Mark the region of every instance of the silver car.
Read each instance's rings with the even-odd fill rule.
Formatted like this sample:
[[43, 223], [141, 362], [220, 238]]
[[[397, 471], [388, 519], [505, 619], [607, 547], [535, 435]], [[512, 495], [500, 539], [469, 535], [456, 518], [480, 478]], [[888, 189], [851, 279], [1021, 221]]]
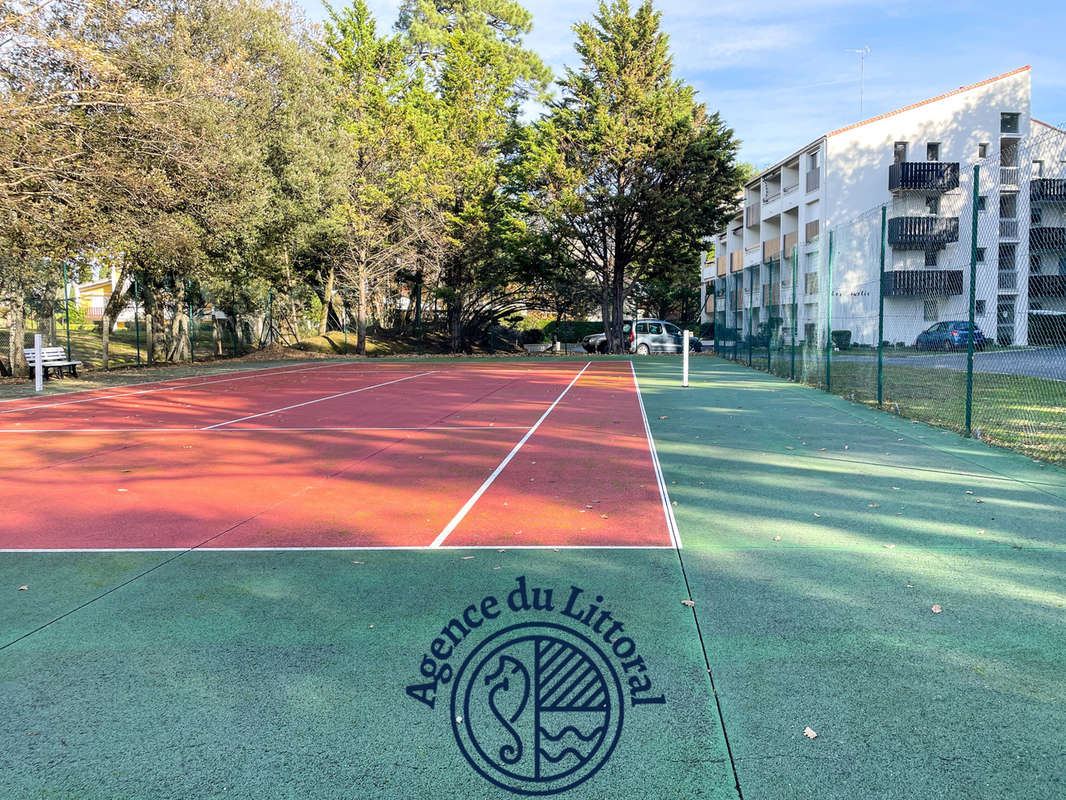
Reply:
[[[631, 320], [624, 320], [623, 325], [623, 349], [641, 356], [653, 353], [681, 353], [684, 345], [683, 331], [671, 323], [656, 319], [637, 319], [635, 333]], [[582, 341], [583, 348], [589, 353], [607, 353], [606, 334], [600, 333], [587, 336]], [[699, 352], [703, 349], [698, 338], [694, 336], [690, 340], [690, 351]]]

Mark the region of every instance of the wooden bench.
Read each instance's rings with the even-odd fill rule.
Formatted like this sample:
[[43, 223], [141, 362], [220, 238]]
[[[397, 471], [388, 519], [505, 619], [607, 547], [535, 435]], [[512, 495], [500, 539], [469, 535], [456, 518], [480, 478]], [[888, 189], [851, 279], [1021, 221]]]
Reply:
[[[68, 370], [72, 377], [77, 377], [77, 368], [83, 362], [69, 360], [63, 347], [53, 346], [51, 347], [42, 347], [42, 358], [41, 362], [44, 379], [48, 379], [50, 371], [55, 371], [57, 377], [63, 377], [64, 370]], [[35, 349], [29, 348], [24, 351], [27, 362], [31, 370], [35, 369], [37, 354]]]

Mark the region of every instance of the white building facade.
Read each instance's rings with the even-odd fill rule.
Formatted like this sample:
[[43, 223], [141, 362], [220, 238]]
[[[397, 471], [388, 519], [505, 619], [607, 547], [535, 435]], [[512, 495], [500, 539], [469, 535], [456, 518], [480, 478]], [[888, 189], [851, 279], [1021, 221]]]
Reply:
[[[797, 341], [825, 343], [829, 329], [850, 331], [853, 343], [877, 345], [880, 288], [884, 295], [884, 341], [911, 344], [919, 332], [940, 320], [966, 320], [969, 313], [970, 269], [974, 208], [974, 164], [978, 165], [975, 320], [986, 335], [1002, 344], [1027, 345], [1032, 314], [1066, 311], [1066, 133], [1030, 117], [1030, 67], [1005, 74], [826, 134], [759, 174], [745, 185], [742, 205], [725, 229], [712, 238], [702, 266], [703, 321], [717, 321], [720, 336], [791, 335], [794, 324]], [[882, 206], [884, 210], [884, 274], [881, 278]]]

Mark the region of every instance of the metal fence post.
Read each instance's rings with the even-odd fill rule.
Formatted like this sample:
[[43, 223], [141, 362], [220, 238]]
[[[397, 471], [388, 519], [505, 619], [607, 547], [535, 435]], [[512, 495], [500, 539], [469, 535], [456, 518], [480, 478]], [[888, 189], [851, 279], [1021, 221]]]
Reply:
[[141, 366], [140, 332], [138, 303], [139, 289], [135, 270], [133, 274], [134, 294], [135, 327], [136, 347], [136, 360], [137, 366]]
[[877, 399], [878, 406], [883, 405], [883, 372], [884, 328], [884, 294], [883, 290], [885, 266], [885, 245], [887, 210], [887, 206], [883, 205], [881, 211], [881, 230], [878, 292], [879, 296], [878, 337]]
[[266, 336], [266, 342], [268, 346], [273, 345], [273, 306], [274, 292], [271, 287], [268, 291], [268, 303], [267, 320], [268, 320]]
[[827, 306], [826, 311], [827, 333], [826, 362], [826, 391], [831, 393], [831, 369], [833, 341], [832, 340], [832, 316], [831, 312], [832, 300], [832, 279], [834, 252], [834, 233], [830, 231], [829, 236], [828, 270], [827, 281]]
[[773, 318], [772, 314], [773, 304], [773, 261], [771, 260], [768, 265], [768, 281], [769, 295], [767, 308], [771, 311], [768, 319], [767, 338], [767, 371], [772, 373], [771, 350], [771, 346], [773, 323]]
[[67, 347], [67, 359], [73, 361], [72, 354], [70, 331], [70, 320], [69, 307], [70, 303], [69, 296], [69, 289], [67, 277], [67, 265], [65, 259], [62, 263], [62, 267], [64, 287], [64, 298], [65, 320]]
[[972, 435], [972, 408], [975, 314], [975, 294], [977, 251], [978, 220], [979, 176], [979, 165], [974, 165], [973, 181], [971, 246], [970, 269], [969, 302], [969, 323], [967, 357], [967, 370], [965, 416], [965, 429], [967, 438]]
[[749, 296], [748, 311], [748, 328], [749, 332], [748, 339], [749, 339], [748, 366], [752, 367], [753, 357], [754, 327], [753, 324], [753, 297], [754, 293], [753, 282], [756, 278], [755, 271], [758, 267], [753, 267], [748, 282], [748, 292]]
[[798, 324], [797, 305], [798, 251], [798, 246], [794, 244], [792, 258], [792, 316], [791, 355], [790, 378], [795, 381], [795, 365], [796, 343], [796, 336]]

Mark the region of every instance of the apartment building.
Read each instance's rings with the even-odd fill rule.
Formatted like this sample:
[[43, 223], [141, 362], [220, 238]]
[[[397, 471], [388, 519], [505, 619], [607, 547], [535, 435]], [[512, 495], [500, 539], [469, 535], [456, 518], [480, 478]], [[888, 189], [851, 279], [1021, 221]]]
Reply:
[[797, 340], [825, 342], [828, 311], [831, 329], [850, 329], [853, 342], [874, 345], [877, 339], [881, 244], [881, 206], [886, 208], [884, 295], [884, 340], [911, 344], [919, 332], [938, 320], [967, 319], [973, 218], [973, 164], [979, 164], [976, 303], [976, 323], [1001, 344], [1027, 344], [1032, 312], [1052, 314], [1066, 309], [1066, 133], [1030, 117], [1030, 67], [1025, 67], [828, 133], [765, 170], [745, 185], [742, 203], [726, 228], [710, 239], [702, 267], [703, 319], [740, 333], [789, 333], [795, 323]]

